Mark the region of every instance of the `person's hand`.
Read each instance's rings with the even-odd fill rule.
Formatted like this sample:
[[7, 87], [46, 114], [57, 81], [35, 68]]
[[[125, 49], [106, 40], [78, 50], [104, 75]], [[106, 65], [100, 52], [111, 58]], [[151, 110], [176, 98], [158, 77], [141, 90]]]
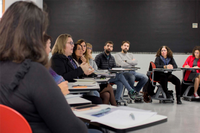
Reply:
[[135, 61], [134, 57], [132, 60], [133, 61]]
[[168, 66], [167, 64], [167, 69], [173, 69], [173, 65], [169, 64]]
[[190, 68], [190, 66], [189, 65], [185, 65], [184, 68]]
[[93, 73], [94, 71], [94, 70], [89, 64], [84, 62], [84, 64], [83, 62], [80, 66], [84, 72], [85, 75], [89, 75]]
[[60, 88], [63, 94], [66, 95], [70, 93], [70, 91], [68, 89], [68, 81], [63, 81], [65, 82], [62, 82], [59, 84], [58, 85]]
[[82, 62], [86, 62], [86, 58], [83, 56], [80, 58]]
[[88, 54], [89, 59], [93, 59], [92, 54]]
[[194, 66], [193, 68], [200, 68], [198, 66]]

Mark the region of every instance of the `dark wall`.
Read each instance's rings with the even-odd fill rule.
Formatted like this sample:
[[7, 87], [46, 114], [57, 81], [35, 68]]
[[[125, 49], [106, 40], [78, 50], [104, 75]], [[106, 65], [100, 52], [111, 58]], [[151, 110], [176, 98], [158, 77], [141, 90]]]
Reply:
[[59, 34], [68, 33], [72, 35], [74, 42], [75, 42], [79, 39], [84, 39], [92, 44], [94, 51], [102, 51], [105, 42], [110, 40], [114, 42], [114, 51], [120, 51], [121, 41], [126, 40], [131, 42], [130, 52], [156, 52], [160, 46], [165, 45], [169, 46], [173, 52], [178, 52], [183, 53], [191, 52], [194, 46], [199, 45], [200, 41], [200, 28], [194, 29], [192, 27], [192, 23], [199, 23], [200, 19], [200, 0], [44, 0], [44, 4], [46, 4], [49, 15], [50, 22], [47, 33], [52, 36], [54, 40], [52, 45]]

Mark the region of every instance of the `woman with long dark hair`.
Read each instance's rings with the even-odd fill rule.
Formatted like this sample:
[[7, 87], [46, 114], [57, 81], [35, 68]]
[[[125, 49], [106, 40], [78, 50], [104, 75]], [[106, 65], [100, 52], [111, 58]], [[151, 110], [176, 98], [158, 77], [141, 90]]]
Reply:
[[[177, 100], [177, 104], [182, 104], [180, 97], [181, 93], [180, 80], [174, 75], [170, 72], [166, 73], [162, 72], [155, 72], [155, 80], [160, 81], [160, 83], [163, 89], [166, 94], [167, 98], [169, 98], [171, 97], [169, 93], [168, 94], [168, 89], [167, 87], [168, 81], [175, 85], [176, 95]], [[159, 48], [157, 52], [155, 62], [156, 68], [163, 68], [170, 69], [177, 68], [177, 65], [173, 57], [173, 53], [170, 48], [166, 46], [163, 46]]]
[[20, 113], [27, 120], [30, 125], [33, 132], [36, 133], [38, 132], [43, 133], [62, 133], [66, 132], [77, 133], [82, 132], [87, 133], [87, 128], [83, 122], [75, 116], [58, 86], [55, 82], [50, 74], [47, 69], [48, 63], [48, 59], [43, 42], [43, 34], [45, 33], [47, 26], [47, 14], [38, 7], [32, 2], [19, 1], [14, 3], [7, 9], [2, 18], [0, 22], [0, 78], [0, 104], [8, 106], [14, 109]]
[[[100, 89], [99, 93], [97, 92], [93, 92], [93, 94], [97, 96], [97, 93], [98, 95], [100, 92], [100, 96], [102, 100], [103, 104], [107, 104], [111, 103], [109, 104], [114, 105], [116, 106], [117, 104], [116, 103], [114, 94], [112, 86], [109, 84], [100, 84]], [[84, 51], [82, 45], [79, 43], [78, 43], [74, 45], [73, 53], [72, 56], [77, 64], [78, 65], [79, 65], [83, 62], [85, 61], [86, 63], [86, 59], [84, 59], [83, 55]]]

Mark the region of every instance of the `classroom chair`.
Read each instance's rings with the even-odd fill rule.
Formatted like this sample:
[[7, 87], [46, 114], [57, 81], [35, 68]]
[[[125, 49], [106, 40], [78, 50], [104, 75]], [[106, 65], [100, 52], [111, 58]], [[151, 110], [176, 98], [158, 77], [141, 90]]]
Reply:
[[161, 82], [159, 81], [155, 81], [154, 78], [154, 73], [153, 69], [156, 68], [156, 64], [155, 66], [154, 62], [151, 61], [150, 64], [149, 73], [148, 71], [149, 78], [151, 82], [152, 86], [157, 87], [157, 89], [155, 95], [151, 96], [152, 99], [159, 100], [160, 103], [164, 102], [169, 101], [173, 103], [174, 101], [173, 95], [173, 91], [169, 91], [172, 96], [172, 98], [167, 98], [165, 93], [161, 85], [159, 83], [157, 86], [157, 83]]
[[[129, 96], [129, 95], [125, 93], [126, 89], [126, 87], [124, 87], [122, 92], [121, 99], [128, 101], [127, 102], [127, 104], [129, 104], [133, 103], [133, 101]], [[137, 103], [142, 103], [143, 102], [143, 98], [142, 95], [138, 95], [135, 99], [134, 102]], [[142, 93], [144, 92], [139, 92], [139, 94]], [[137, 82], [139, 81], [134, 81]]]
[[15, 110], [7, 106], [0, 104], [0, 132], [3, 133], [32, 133], [32, 132], [31, 128], [29, 124], [23, 116]]
[[193, 80], [189, 80], [185, 81], [184, 78], [186, 70], [183, 70], [183, 74], [182, 85], [182, 92], [183, 90], [183, 86], [186, 86], [186, 88], [182, 96], [183, 96], [183, 100], [192, 101], [199, 101], [200, 99], [200, 98], [196, 98], [193, 96], [194, 90], [194, 82], [191, 81]]
[[[123, 88], [123, 91], [120, 97], [120, 99], [117, 104], [120, 105], [124, 104], [124, 106], [127, 106], [127, 102], [123, 97], [125, 88]], [[115, 83], [110, 83], [111, 86], [115, 85]], [[114, 92], [116, 91], [115, 89]]]

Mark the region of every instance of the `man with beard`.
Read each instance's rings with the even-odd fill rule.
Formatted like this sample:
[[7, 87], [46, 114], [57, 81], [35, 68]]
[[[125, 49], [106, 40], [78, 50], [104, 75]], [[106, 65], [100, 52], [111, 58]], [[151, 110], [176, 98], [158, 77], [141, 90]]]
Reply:
[[[96, 56], [95, 61], [99, 69], [113, 69], [111, 68], [116, 67], [115, 59], [114, 58], [111, 54], [111, 53], [113, 49], [113, 45], [114, 45], [112, 41], [107, 41], [105, 44], [104, 48], [104, 52], [103, 52]], [[124, 72], [126, 73], [117, 73], [115, 78], [112, 78], [108, 81], [111, 83], [115, 83], [117, 86], [115, 97], [117, 104], [119, 100], [122, 93], [123, 87], [123, 85], [127, 88], [130, 98], [134, 100], [137, 95], [137, 93], [130, 85], [126, 79], [123, 74], [126, 74], [127, 77], [132, 76], [132, 74], [128, 72]], [[135, 79], [134, 81], [130, 81], [131, 84], [134, 84]]]
[[[134, 57], [132, 53], [128, 53], [129, 48], [130, 46], [130, 42], [128, 41], [123, 41], [121, 47], [122, 51], [118, 53], [115, 54], [115, 58], [116, 60], [117, 66], [126, 67], [135, 67], [133, 66], [137, 65], [137, 61]], [[145, 85], [148, 80], [148, 77], [146, 75], [139, 73], [135, 71], [130, 71], [129, 73], [133, 74], [131, 75], [133, 76], [128, 75], [130, 74], [124, 73], [124, 76], [127, 80], [131, 86], [135, 91], [139, 92], [144, 85]], [[137, 85], [135, 86], [134, 87], [134, 82], [132, 81], [138, 81]]]

